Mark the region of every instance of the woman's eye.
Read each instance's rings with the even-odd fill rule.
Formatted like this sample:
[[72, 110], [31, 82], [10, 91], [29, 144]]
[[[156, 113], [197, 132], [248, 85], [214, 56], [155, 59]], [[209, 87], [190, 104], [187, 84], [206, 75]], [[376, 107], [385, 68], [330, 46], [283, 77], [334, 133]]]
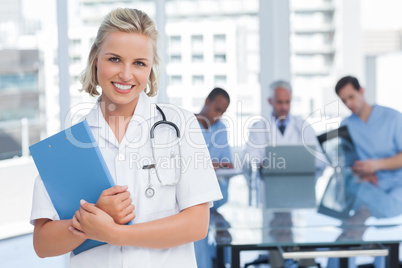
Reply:
[[120, 61], [120, 59], [116, 57], [111, 57], [113, 58], [109, 58], [109, 62], [110, 61], [114, 63], [116, 63]]
[[134, 61], [134, 65], [141, 66], [146, 66], [145, 63], [144, 63], [140, 61], [136, 61], [135, 63]]

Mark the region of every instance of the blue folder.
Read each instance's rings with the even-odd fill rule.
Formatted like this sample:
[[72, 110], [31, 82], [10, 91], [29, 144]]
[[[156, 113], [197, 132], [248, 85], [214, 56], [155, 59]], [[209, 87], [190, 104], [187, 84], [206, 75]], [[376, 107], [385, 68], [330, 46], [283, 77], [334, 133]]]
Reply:
[[[35, 144], [30, 147], [31, 154], [48, 193], [60, 219], [71, 219], [80, 206], [80, 200], [83, 199], [91, 203], [96, 203], [103, 190], [107, 189], [115, 185], [105, 162], [86, 120], [77, 124]], [[105, 244], [106, 243], [88, 239], [73, 251], [75, 255], [97, 246]]]

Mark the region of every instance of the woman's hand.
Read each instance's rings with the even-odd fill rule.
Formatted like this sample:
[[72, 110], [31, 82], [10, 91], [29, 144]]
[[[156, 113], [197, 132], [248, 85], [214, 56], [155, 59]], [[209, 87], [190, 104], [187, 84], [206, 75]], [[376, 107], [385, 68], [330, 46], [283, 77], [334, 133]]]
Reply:
[[102, 210], [98, 208], [93, 204], [87, 202], [81, 199], [81, 205], [79, 210], [77, 210], [72, 220], [72, 225], [68, 228], [73, 234], [81, 238], [92, 239], [105, 242], [110, 241], [110, 235], [114, 234], [113, 229], [117, 225], [114, 221], [112, 217]]
[[136, 215], [133, 211], [134, 211], [135, 207], [132, 203], [132, 199], [130, 198], [130, 194], [127, 190], [128, 186], [115, 186], [110, 188], [103, 191], [96, 203], [96, 206], [110, 215], [117, 224], [125, 224], [129, 222], [134, 219]]

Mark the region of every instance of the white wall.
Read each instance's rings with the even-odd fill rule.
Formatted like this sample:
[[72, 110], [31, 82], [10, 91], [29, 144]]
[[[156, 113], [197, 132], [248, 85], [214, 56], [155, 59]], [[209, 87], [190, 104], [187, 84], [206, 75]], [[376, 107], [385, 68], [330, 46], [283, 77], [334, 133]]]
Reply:
[[0, 161], [0, 216], [0, 240], [11, 237], [32, 232], [33, 228], [29, 221], [32, 203], [33, 187], [34, 181], [38, 173], [31, 157], [26, 157]]
[[402, 112], [402, 78], [401, 74], [402, 66], [402, 52], [398, 52], [396, 53], [392, 53], [380, 56], [377, 57], [377, 74], [376, 81], [377, 79], [376, 88], [376, 103], [382, 105], [390, 107]]

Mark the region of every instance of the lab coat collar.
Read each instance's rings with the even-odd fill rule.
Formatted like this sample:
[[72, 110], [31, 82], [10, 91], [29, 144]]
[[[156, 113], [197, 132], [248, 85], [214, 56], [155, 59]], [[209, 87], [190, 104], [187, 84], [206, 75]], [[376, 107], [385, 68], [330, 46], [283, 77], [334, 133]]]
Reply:
[[[99, 133], [103, 138], [107, 140], [113, 144], [117, 147], [119, 147], [119, 143], [115, 137], [113, 132], [107, 123], [103, 116], [101, 108], [102, 103], [101, 101], [101, 97], [99, 97], [95, 105], [86, 117], [89, 126], [95, 128], [99, 128]], [[130, 125], [134, 124], [141, 125], [155, 118], [158, 114], [155, 103], [154, 99], [149, 97], [143, 92], [141, 92], [133, 115], [130, 121]]]
[[131, 121], [135, 121], [138, 124], [142, 124], [154, 118], [158, 115], [158, 111], [157, 111], [155, 102], [154, 98], [151, 98], [147, 96], [144, 92], [141, 92], [133, 117], [132, 116]]
[[[286, 127], [289, 123], [291, 116], [292, 115], [288, 114], [283, 122], [283, 123]], [[271, 115], [273, 122], [277, 123], [275, 124], [279, 126], [282, 123], [280, 123], [281, 121], [276, 119], [273, 113]]]
[[[136, 123], [141, 124], [156, 117], [158, 114], [155, 103], [154, 99], [149, 97], [143, 92], [140, 92], [139, 99], [136, 108], [130, 122], [133, 121], [138, 122]], [[101, 97], [99, 97], [96, 102], [95, 106], [93, 108], [86, 117], [87, 122], [90, 127], [96, 127], [101, 128], [106, 126], [107, 124], [103, 116], [101, 108], [102, 103], [101, 101]]]

